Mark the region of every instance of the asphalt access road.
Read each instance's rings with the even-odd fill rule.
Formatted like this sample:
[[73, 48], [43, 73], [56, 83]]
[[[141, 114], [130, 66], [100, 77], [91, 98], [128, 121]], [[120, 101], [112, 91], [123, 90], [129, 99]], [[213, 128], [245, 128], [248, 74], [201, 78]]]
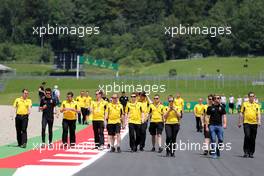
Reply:
[[[237, 127], [237, 115], [228, 115], [228, 126], [224, 133], [224, 143], [231, 143], [232, 150], [228, 151], [222, 151], [220, 159], [212, 159], [208, 156], [202, 156], [202, 150], [194, 150], [184, 151], [176, 150], [176, 158], [169, 158], [165, 157], [165, 151], [161, 154], [154, 152], [150, 152], [151, 146], [151, 137], [148, 132], [145, 150], [144, 152], [131, 153], [129, 148], [128, 134], [124, 139], [121, 146], [123, 151], [121, 154], [117, 153], [108, 153], [86, 168], [77, 173], [76, 176], [102, 176], [106, 175], [113, 176], [162, 176], [160, 175], [169, 176], [249, 176], [260, 176], [264, 175], [264, 141], [263, 126], [258, 129], [255, 157], [254, 159], [242, 157], [243, 153], [243, 129]], [[184, 114], [184, 117], [181, 122], [181, 128], [177, 139], [177, 143], [181, 140], [184, 142], [188, 142], [202, 143], [203, 139], [202, 133], [197, 133], [195, 129], [195, 119], [192, 114]], [[163, 141], [165, 141], [165, 131], [163, 136]]]

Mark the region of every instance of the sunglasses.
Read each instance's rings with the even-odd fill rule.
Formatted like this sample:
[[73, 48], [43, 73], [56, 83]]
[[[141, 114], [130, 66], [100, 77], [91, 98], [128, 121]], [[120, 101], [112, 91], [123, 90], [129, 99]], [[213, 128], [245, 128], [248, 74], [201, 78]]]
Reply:
[[136, 98], [136, 96], [131, 96], [131, 98]]
[[46, 92], [47, 96], [48, 95], [52, 94], [50, 92]]
[[210, 100], [212, 100], [212, 98], [207, 99]]
[[110, 97], [113, 99], [117, 99], [117, 97]]
[[156, 100], [160, 98], [156, 97], [153, 99], [157, 99]]
[[216, 99], [222, 99], [220, 97], [216, 97]]
[[168, 102], [173, 102], [173, 100], [168, 100]]

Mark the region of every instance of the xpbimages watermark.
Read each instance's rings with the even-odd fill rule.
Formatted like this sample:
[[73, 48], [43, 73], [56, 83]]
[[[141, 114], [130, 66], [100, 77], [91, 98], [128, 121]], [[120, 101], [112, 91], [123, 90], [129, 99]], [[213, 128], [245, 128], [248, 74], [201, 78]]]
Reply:
[[[213, 154], [217, 151], [213, 149], [217, 149], [220, 151], [230, 151], [232, 148], [231, 143], [212, 143], [209, 145], [202, 143], [191, 142], [188, 140], [187, 142], [180, 140], [178, 141], [180, 142], [165, 144], [167, 143], [164, 143], [163, 148], [164, 150], [168, 150], [172, 152], [179, 151], [211, 151], [212, 155]], [[84, 143], [78, 144], [65, 145], [61, 143], [57, 143], [46, 145], [41, 144], [43, 143], [33, 143], [33, 150], [38, 151], [41, 153], [45, 151], [55, 151], [70, 150], [74, 150], [74, 151], [79, 153], [83, 153], [89, 150], [95, 149], [98, 144], [94, 143], [86, 142], [82, 142]], [[103, 150], [108, 149], [105, 145], [103, 149]]]
[[49, 24], [46, 25], [48, 26], [42, 26], [32, 27], [33, 31], [32, 34], [41, 37], [44, 35], [75, 35], [81, 38], [86, 36], [87, 35], [96, 35], [100, 34], [100, 29], [99, 27], [83, 26], [58, 26], [57, 24], [53, 26]]
[[172, 38], [177, 36], [178, 35], [207, 35], [214, 38], [215, 37], [221, 35], [231, 35], [232, 33], [231, 27], [229, 26], [211, 26], [209, 27], [205, 26], [199, 27], [201, 26], [189, 26], [187, 25], [185, 26], [181, 24], [178, 26], [168, 26], [164, 27], [165, 32], [164, 33], [164, 34], [169, 36], [172, 37]]
[[98, 86], [99, 90], [103, 91], [106, 95], [109, 93], [113, 93], [126, 92], [130, 93], [135, 92], [140, 92], [144, 91], [148, 95], [151, 93], [162, 93], [166, 91], [166, 85], [162, 85], [152, 84], [153, 85], [147, 84], [143, 85], [139, 84], [125, 84], [122, 82], [121, 84], [114, 82], [112, 84], [100, 85]]

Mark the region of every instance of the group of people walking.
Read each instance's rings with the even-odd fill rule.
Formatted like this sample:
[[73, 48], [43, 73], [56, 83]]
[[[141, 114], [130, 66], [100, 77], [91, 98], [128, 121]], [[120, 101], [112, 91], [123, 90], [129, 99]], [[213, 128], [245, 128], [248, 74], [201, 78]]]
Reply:
[[[74, 95], [71, 91], [67, 93], [67, 99], [61, 102], [59, 111], [63, 114], [62, 127], [63, 131], [62, 136], [62, 147], [74, 146], [76, 142], [75, 130], [77, 121], [81, 124], [88, 125], [88, 119], [92, 121], [94, 135], [95, 149], [104, 150], [104, 129], [106, 128], [108, 132], [108, 147], [111, 152], [121, 152], [121, 138], [120, 131], [128, 125], [129, 135], [129, 145], [131, 152], [144, 151], [147, 132], [148, 128], [151, 136], [152, 146], [151, 151], [156, 151], [160, 153], [166, 149], [166, 157], [175, 157], [175, 151], [173, 145], [176, 141], [184, 111], [184, 101], [178, 92], [175, 97], [170, 94], [167, 98], [167, 105], [163, 104], [158, 94], [154, 95], [152, 99], [144, 92], [139, 92], [131, 93], [130, 98], [126, 96], [124, 91], [120, 97], [115, 92], [108, 100], [101, 90], [96, 90], [94, 100], [89, 96], [89, 92], [81, 91], [79, 96], [74, 99]], [[207, 104], [203, 105], [203, 100], [199, 98], [199, 102], [194, 108], [194, 113], [196, 120], [196, 127], [198, 132], [204, 131], [204, 143], [212, 146], [211, 150], [204, 151], [205, 155], [211, 154], [213, 158], [220, 157], [220, 152], [216, 144], [223, 143], [223, 130], [227, 125], [226, 111], [224, 106], [221, 102], [221, 96], [217, 95], [209, 95], [207, 98]], [[242, 104], [238, 124], [238, 128], [243, 124], [245, 136], [244, 141], [244, 157], [248, 157], [252, 158], [254, 153], [256, 136], [258, 127], [261, 123], [260, 107], [254, 100], [255, 94], [251, 91], [248, 95], [248, 100]], [[18, 146], [25, 148], [27, 143], [27, 131], [28, 117], [31, 111], [32, 103], [28, 96], [29, 93], [27, 89], [22, 89], [22, 96], [16, 99], [13, 106], [15, 107], [17, 138]], [[48, 126], [49, 138], [48, 146], [52, 147], [52, 129], [54, 118], [58, 112], [58, 102], [52, 95], [52, 89], [46, 88], [43, 95], [40, 100], [40, 111], [42, 111], [42, 139], [43, 147], [45, 144], [45, 134], [46, 126]], [[164, 128], [166, 137], [165, 142], [166, 147], [162, 146], [162, 135]], [[68, 132], [70, 140], [68, 143]]]

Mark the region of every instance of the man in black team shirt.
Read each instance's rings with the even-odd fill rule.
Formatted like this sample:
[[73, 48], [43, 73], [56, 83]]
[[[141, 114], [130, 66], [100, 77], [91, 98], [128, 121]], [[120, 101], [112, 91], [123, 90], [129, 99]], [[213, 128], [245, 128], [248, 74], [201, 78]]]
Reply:
[[[225, 129], [227, 125], [226, 114], [225, 108], [221, 104], [221, 97], [217, 95], [216, 94], [213, 98], [214, 103], [213, 105], [208, 107], [207, 111], [207, 115], [209, 119], [209, 123], [210, 124], [206, 123], [206, 131], [208, 131], [209, 129], [211, 140], [211, 146], [212, 152], [211, 150], [212, 158], [215, 159], [218, 157], [220, 157], [220, 153], [219, 146], [222, 146], [223, 140], [223, 129]], [[216, 145], [216, 136], [218, 138], [218, 142]]]
[[126, 105], [129, 100], [127, 96], [126, 96], [124, 91], [123, 91], [119, 99], [119, 100], [122, 105], [124, 110], [125, 110]]
[[53, 135], [52, 131], [54, 119], [54, 109], [56, 106], [56, 100], [51, 98], [53, 97], [51, 95], [52, 92], [50, 88], [46, 88], [45, 91], [45, 97], [42, 98], [40, 104], [40, 110], [43, 112], [42, 117], [42, 134], [41, 132], [42, 138], [42, 147], [45, 147], [45, 135], [46, 127], [48, 124], [49, 140], [49, 147], [52, 147], [52, 139]]

